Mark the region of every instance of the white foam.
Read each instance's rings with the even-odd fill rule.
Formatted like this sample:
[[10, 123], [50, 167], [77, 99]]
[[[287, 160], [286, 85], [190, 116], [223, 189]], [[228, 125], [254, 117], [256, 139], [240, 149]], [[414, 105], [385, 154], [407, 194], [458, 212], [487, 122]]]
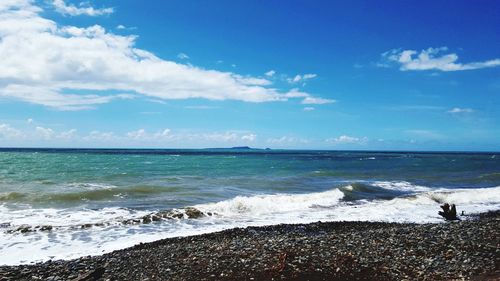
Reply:
[[299, 211], [305, 211], [320, 206], [330, 207], [338, 204], [344, 195], [339, 189], [329, 190], [329, 191], [305, 194], [280, 194], [268, 195], [246, 196], [238, 196], [232, 199], [210, 204], [201, 204], [194, 207], [206, 212], [212, 212], [229, 217], [245, 215], [250, 216], [259, 216], [259, 215]]
[[369, 184], [375, 186], [390, 190], [401, 191], [413, 192], [422, 191], [427, 191], [432, 190], [428, 187], [417, 185], [415, 185], [409, 182], [405, 181], [374, 181], [376, 182], [372, 182]]
[[490, 188], [470, 189], [442, 189], [435, 191], [424, 192], [410, 197], [397, 198], [387, 201], [377, 201], [365, 202], [355, 208], [348, 206], [338, 206], [329, 218], [335, 221], [340, 220], [358, 221], [356, 220], [398, 222], [409, 222], [420, 223], [443, 222], [443, 220], [438, 214], [440, 204], [447, 202], [456, 204], [458, 212], [464, 211], [469, 214], [483, 212], [500, 209], [500, 187], [494, 187]]
[[[200, 219], [167, 220], [161, 223], [132, 225], [110, 224], [103, 227], [94, 227], [87, 229], [63, 228], [51, 232], [7, 233], [0, 227], [0, 264], [18, 264], [53, 259], [66, 259], [89, 255], [101, 254], [134, 245], [140, 242], [147, 242], [170, 237], [191, 235], [217, 231], [234, 227], [257, 226], [285, 223], [306, 223], [318, 221], [374, 221], [426, 223], [444, 221], [437, 213], [442, 202], [456, 203], [458, 212], [474, 213], [500, 209], [500, 187], [469, 189], [443, 189], [419, 192], [408, 197], [401, 197], [390, 200], [358, 201], [354, 204], [341, 201], [343, 194], [337, 189], [322, 192], [305, 194], [283, 194], [248, 196], [241, 196], [215, 203], [198, 205], [196, 207], [204, 211], [216, 212], [217, 215]], [[12, 210], [0, 205], [0, 223], [10, 222], [14, 225], [28, 224], [33, 225], [58, 225], [69, 226], [100, 222], [119, 221], [123, 218], [142, 217], [146, 212], [137, 212], [116, 208], [107, 208], [99, 210], [76, 210], [30, 209], [19, 211]], [[400, 182], [391, 186], [406, 186]]]
[[105, 227], [96, 227], [85, 229], [72, 230], [68, 229], [60, 229], [56, 231], [48, 232], [34, 232], [9, 234], [5, 232], [0, 232], [0, 265], [14, 265], [46, 261], [50, 259], [70, 259], [90, 255], [97, 255], [132, 246], [142, 242], [151, 242], [157, 240], [171, 237], [192, 235], [222, 230], [228, 227], [223, 225], [208, 225], [202, 228], [185, 223], [173, 222], [168, 223], [151, 225], [132, 225], [124, 226], [116, 225]]
[[119, 223], [125, 219], [143, 216], [151, 212], [143, 211], [134, 211], [122, 208], [105, 208], [97, 210], [85, 209], [81, 209], [77, 210], [73, 209], [56, 209], [52, 208], [42, 209], [38, 209], [28, 208], [20, 210], [10, 210], [3, 206], [0, 206], [0, 223], [10, 223], [11, 227], [14, 228], [23, 225], [37, 226], [48, 225], [56, 227], [77, 227], [83, 224], [108, 223]]
[[107, 190], [116, 188], [116, 186], [112, 185], [105, 184], [99, 183], [82, 183], [77, 182], [73, 183], [70, 183], [65, 186], [67, 191], [68, 188], [76, 190], [90, 190], [88, 191], [97, 190], [103, 190], [103, 189]]

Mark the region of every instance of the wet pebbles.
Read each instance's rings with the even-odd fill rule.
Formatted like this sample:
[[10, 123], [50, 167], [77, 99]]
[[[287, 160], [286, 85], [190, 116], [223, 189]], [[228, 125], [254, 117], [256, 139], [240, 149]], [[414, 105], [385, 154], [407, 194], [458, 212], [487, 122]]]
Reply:
[[483, 215], [474, 220], [422, 225], [385, 223], [351, 222], [315, 223], [303, 225], [282, 225], [236, 229], [196, 236], [167, 239], [140, 245], [102, 255], [66, 261], [51, 261], [33, 265], [11, 266], [0, 266], [0, 280], [233, 280], [447, 280], [500, 280], [500, 211]]

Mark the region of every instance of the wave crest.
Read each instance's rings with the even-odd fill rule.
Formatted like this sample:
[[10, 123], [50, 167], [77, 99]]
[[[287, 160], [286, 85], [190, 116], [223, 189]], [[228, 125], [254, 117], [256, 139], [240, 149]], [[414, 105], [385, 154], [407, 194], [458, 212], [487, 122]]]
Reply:
[[245, 196], [238, 196], [231, 199], [213, 203], [198, 205], [194, 207], [206, 212], [211, 212], [226, 216], [252, 215], [293, 212], [302, 210], [306, 211], [312, 208], [325, 207], [330, 207], [338, 204], [345, 195], [338, 189], [328, 190], [330, 191], [304, 194], [277, 194], [267, 195]]

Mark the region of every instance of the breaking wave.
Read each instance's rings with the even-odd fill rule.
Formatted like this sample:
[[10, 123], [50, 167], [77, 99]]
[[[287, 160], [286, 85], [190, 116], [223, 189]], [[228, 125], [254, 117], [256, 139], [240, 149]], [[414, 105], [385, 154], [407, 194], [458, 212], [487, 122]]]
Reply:
[[316, 207], [331, 207], [337, 205], [345, 195], [338, 189], [334, 189], [329, 191], [304, 194], [279, 194], [267, 195], [245, 196], [238, 196], [232, 199], [221, 201], [221, 202], [197, 205], [195, 207], [207, 212], [213, 212], [222, 215], [228, 216], [246, 214], [256, 215], [276, 213], [281, 213], [305, 210]]

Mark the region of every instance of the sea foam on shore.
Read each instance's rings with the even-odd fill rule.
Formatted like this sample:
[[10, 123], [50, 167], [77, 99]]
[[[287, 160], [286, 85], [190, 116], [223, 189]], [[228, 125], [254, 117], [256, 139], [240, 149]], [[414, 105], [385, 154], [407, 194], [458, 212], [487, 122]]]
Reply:
[[[463, 210], [468, 214], [500, 209], [500, 187], [475, 189], [440, 189], [431, 191], [420, 186], [421, 191], [411, 192], [407, 191], [409, 183], [386, 183], [379, 183], [382, 187], [349, 185], [323, 192], [304, 194], [281, 194], [241, 196], [219, 202], [195, 205], [194, 208], [204, 213], [203, 217], [190, 219], [186, 216], [163, 217], [160, 221], [146, 223], [141, 219], [152, 212], [140, 211], [123, 208], [106, 208], [99, 210], [83, 209], [79, 210], [31, 209], [14, 211], [8, 210], [0, 214], [0, 222], [10, 221], [0, 229], [0, 238], [2, 239], [0, 264], [19, 264], [52, 259], [66, 259], [105, 253], [144, 242], [149, 242], [164, 238], [193, 235], [218, 231], [235, 227], [260, 226], [284, 223], [309, 223], [317, 221], [369, 221], [426, 223], [444, 221], [437, 213], [442, 202], [453, 202], [458, 205], [459, 213]], [[345, 201], [347, 197], [355, 198], [357, 192], [386, 194], [385, 188], [393, 192], [399, 185], [406, 196], [399, 196], [392, 199], [358, 200], [353, 199]], [[178, 212], [182, 214], [182, 208]]]

